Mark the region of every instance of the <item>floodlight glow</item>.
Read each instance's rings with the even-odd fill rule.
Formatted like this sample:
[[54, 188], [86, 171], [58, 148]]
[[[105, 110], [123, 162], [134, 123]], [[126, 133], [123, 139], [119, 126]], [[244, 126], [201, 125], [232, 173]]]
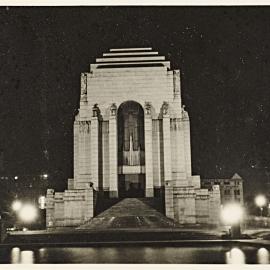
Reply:
[[242, 220], [243, 216], [243, 211], [242, 207], [238, 204], [237, 203], [233, 203], [231, 204], [225, 205], [221, 211], [221, 217], [224, 223], [230, 225], [236, 224], [240, 222]]
[[21, 209], [22, 205], [21, 201], [17, 200], [16, 200], [12, 203], [12, 207], [13, 211], [17, 212], [18, 211]]
[[18, 176], [15, 176], [14, 179], [17, 180], [18, 178]]
[[44, 179], [45, 178], [48, 178], [48, 174], [43, 174]]
[[264, 195], [259, 195], [255, 198], [255, 202], [257, 206], [261, 208], [262, 207], [266, 205], [266, 199]]
[[27, 223], [32, 222], [37, 218], [38, 214], [37, 208], [34, 206], [30, 204], [27, 204], [23, 205], [19, 212], [19, 217], [22, 221]]

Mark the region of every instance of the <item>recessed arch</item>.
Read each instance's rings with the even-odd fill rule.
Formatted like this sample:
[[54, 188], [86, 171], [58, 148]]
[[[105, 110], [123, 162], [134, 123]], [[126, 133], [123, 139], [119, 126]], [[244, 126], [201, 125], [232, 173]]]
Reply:
[[117, 112], [118, 146], [118, 166], [120, 167], [119, 182], [118, 181], [119, 189], [119, 195], [123, 197], [140, 197], [144, 196], [145, 179], [145, 175], [142, 171], [142, 168], [145, 164], [145, 149], [144, 126], [144, 111], [142, 106], [138, 102], [130, 100], [122, 103], [119, 107]]

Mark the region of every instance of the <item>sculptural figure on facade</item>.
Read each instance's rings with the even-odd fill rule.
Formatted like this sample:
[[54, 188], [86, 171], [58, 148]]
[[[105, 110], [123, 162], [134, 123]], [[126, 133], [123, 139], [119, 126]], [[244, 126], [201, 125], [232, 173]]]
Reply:
[[151, 107], [152, 107], [150, 102], [145, 102], [145, 110], [147, 115], [150, 115], [151, 113]]
[[115, 103], [113, 103], [110, 108], [111, 116], [115, 116], [117, 111], [117, 107]]
[[169, 108], [169, 104], [167, 102], [163, 102], [162, 109], [162, 113], [163, 115], [167, 115], [168, 113]]
[[94, 104], [92, 111], [93, 113], [93, 117], [98, 117], [100, 112], [98, 105], [99, 104]]
[[82, 73], [81, 76], [81, 95], [86, 95], [87, 93], [87, 75], [86, 73]]

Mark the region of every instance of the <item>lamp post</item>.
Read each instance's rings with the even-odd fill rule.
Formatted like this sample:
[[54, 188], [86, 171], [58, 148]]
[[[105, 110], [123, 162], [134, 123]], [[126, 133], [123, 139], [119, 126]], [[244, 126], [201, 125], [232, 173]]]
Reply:
[[263, 208], [266, 204], [267, 201], [265, 196], [263, 195], [259, 195], [255, 197], [255, 203], [260, 209], [260, 216], [262, 217], [263, 212]]
[[225, 224], [230, 226], [230, 229], [229, 234], [231, 238], [240, 238], [241, 234], [241, 231], [240, 224], [243, 218], [243, 213], [244, 213], [243, 209], [240, 204], [236, 203], [231, 203], [224, 206], [221, 211], [221, 217], [224, 223]]

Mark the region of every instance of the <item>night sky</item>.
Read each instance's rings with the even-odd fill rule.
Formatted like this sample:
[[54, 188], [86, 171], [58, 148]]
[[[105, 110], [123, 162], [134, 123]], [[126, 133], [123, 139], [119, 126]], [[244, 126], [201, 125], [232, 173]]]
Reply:
[[124, 47], [152, 47], [170, 60], [173, 68], [181, 70], [182, 96], [191, 120], [193, 174], [200, 174], [202, 178], [231, 177], [236, 171], [245, 179], [244, 190], [255, 192], [264, 190], [270, 168], [270, 127], [269, 122], [270, 104], [269, 100], [270, 82], [270, 8], [266, 7], [123, 7], [67, 7], [51, 8], [37, 7], [29, 8], [1, 7], [0, 15], [0, 147], [4, 152], [4, 172], [11, 175], [49, 173], [52, 187], [62, 189], [66, 186], [67, 178], [72, 177], [73, 167], [73, 124], [74, 116], [79, 105], [80, 85], [80, 73], [89, 71], [89, 64], [111, 48]]

